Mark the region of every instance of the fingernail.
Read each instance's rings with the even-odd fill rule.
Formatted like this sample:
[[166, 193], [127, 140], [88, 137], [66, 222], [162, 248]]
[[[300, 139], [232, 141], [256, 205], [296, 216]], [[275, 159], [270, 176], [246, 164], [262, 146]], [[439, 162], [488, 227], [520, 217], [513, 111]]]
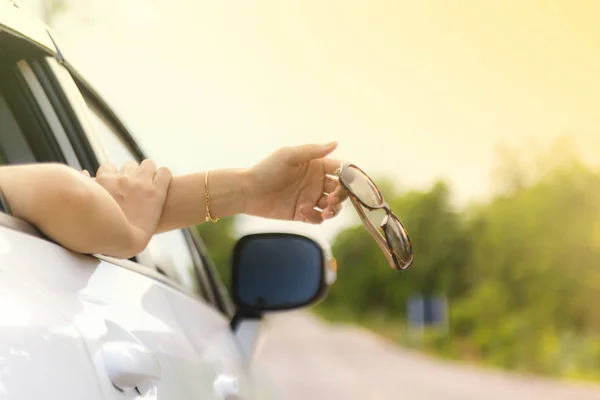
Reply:
[[337, 141], [332, 141], [334, 142], [330, 142], [325, 145], [325, 147], [330, 148], [332, 148], [338, 145]]
[[323, 213], [324, 214], [323, 218], [327, 220], [333, 218], [334, 214], [334, 211], [331, 209], [330, 209]]

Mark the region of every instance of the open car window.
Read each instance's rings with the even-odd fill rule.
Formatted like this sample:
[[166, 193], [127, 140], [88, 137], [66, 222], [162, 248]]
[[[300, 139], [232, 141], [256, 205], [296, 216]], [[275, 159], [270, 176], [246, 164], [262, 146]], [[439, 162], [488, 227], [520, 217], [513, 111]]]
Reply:
[[[52, 58], [36, 59], [34, 71], [43, 78], [44, 83], [54, 95], [53, 100], [60, 102], [60, 107], [69, 109], [68, 115], [62, 115], [62, 121], [69, 126], [68, 133], [84, 168], [91, 172], [96, 171], [100, 163], [110, 162], [118, 166], [129, 160], [142, 161], [145, 155], [117, 117], [90, 86], [66, 64], [62, 65]], [[146, 250], [135, 257], [135, 261], [166, 276], [187, 292], [205, 300], [227, 315], [231, 313], [231, 300], [218, 288], [222, 286], [199, 239], [192, 228], [176, 231], [155, 235]]]
[[[36, 48], [19, 38], [0, 30], [0, 166], [9, 165], [28, 164], [42, 162], [65, 162], [69, 150], [68, 146], [62, 147], [52, 129], [53, 122], [38, 99], [45, 94], [38, 87], [32, 86], [32, 78], [26, 74], [30, 71], [27, 58], [36, 53]], [[10, 214], [10, 208], [3, 193], [0, 196], [0, 209], [3, 213]]]
[[[202, 285], [198, 271], [202, 266], [197, 265], [182, 231], [176, 230], [155, 235], [150, 242], [145, 251], [138, 255], [137, 261], [142, 264], [154, 269], [173, 280], [190, 292], [208, 301], [212, 299], [207, 285]], [[139, 162], [133, 151], [121, 137], [109, 121], [93, 103], [89, 101], [90, 106], [89, 110], [94, 131], [98, 141], [102, 146], [109, 161], [118, 167], [131, 160]]]
[[[118, 165], [131, 158], [141, 162], [142, 152], [134, 145], [130, 146], [119, 128], [112, 123], [114, 115], [104, 113], [103, 107], [95, 107], [94, 99], [85, 99], [70, 72], [54, 58], [48, 56], [26, 41], [0, 30], [0, 165], [46, 162], [57, 162], [67, 164], [74, 168], [95, 171], [99, 163], [111, 161]], [[136, 261], [165, 275], [190, 294], [203, 299], [221, 309], [221, 303], [205, 270], [204, 259], [195, 246], [187, 229], [157, 235], [153, 238], [147, 250], [138, 256]], [[7, 212], [7, 207], [0, 202], [0, 210]]]

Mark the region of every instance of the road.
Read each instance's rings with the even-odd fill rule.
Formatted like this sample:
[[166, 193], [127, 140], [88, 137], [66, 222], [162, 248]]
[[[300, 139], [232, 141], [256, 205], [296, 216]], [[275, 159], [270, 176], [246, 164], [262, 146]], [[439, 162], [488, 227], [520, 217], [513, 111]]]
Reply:
[[262, 342], [257, 351], [256, 363], [258, 367], [264, 368], [269, 377], [280, 386], [278, 390], [283, 400], [398, 400], [402, 399], [421, 400], [528, 400], [533, 399], [556, 400], [570, 399], [585, 400], [600, 399], [600, 386], [579, 385], [563, 383], [538, 378], [526, 377], [437, 360], [399, 347], [361, 328], [331, 325], [321, 321], [305, 312], [294, 312], [271, 317], [267, 322]]

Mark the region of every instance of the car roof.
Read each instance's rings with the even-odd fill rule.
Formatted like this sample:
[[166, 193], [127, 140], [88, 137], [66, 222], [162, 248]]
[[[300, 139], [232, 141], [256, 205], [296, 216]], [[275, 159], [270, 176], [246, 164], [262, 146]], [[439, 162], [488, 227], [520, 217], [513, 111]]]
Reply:
[[51, 54], [56, 55], [57, 49], [51, 37], [45, 24], [40, 20], [34, 18], [24, 11], [15, 6], [11, 1], [5, 0], [0, 0], [0, 31], [3, 31], [26, 40], [34, 44], [38, 47]]

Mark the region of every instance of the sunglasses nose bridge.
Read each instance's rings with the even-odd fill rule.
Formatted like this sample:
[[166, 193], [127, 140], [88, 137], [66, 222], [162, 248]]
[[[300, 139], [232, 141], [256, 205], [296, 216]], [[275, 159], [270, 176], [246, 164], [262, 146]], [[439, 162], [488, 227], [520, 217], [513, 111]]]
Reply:
[[393, 213], [387, 202], [384, 201], [380, 208], [381, 209], [385, 211], [385, 216], [382, 221], [381, 226], [382, 230], [389, 221], [392, 214], [393, 216]]
[[385, 230], [385, 228], [389, 221], [390, 212], [387, 210], [386, 209], [386, 214], [382, 220], [381, 224], [380, 225], [381, 229]]

